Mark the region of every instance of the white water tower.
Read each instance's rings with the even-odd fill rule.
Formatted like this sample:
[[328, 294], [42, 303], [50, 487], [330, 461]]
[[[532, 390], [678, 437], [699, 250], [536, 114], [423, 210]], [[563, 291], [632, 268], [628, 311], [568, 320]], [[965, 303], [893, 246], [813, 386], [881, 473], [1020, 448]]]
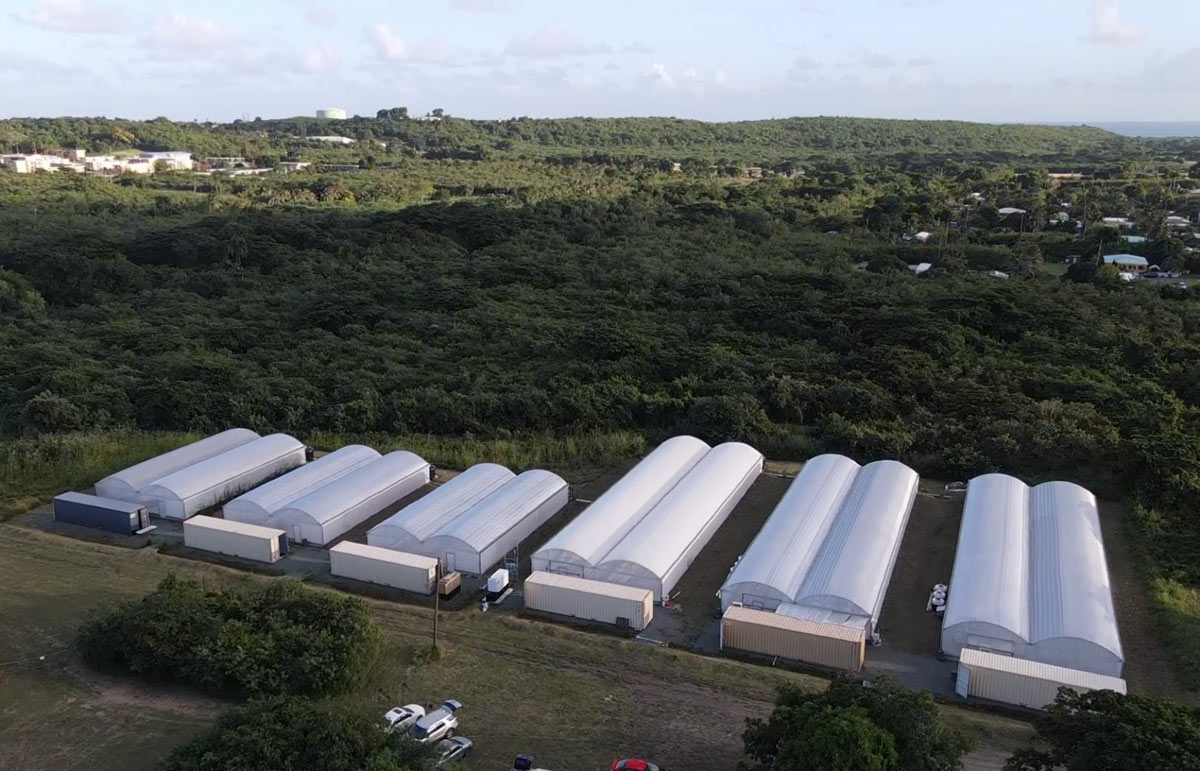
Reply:
[[345, 110], [341, 108], [330, 107], [330, 108], [317, 109], [316, 113], [316, 117], [320, 119], [343, 120], [347, 119], [347, 114]]

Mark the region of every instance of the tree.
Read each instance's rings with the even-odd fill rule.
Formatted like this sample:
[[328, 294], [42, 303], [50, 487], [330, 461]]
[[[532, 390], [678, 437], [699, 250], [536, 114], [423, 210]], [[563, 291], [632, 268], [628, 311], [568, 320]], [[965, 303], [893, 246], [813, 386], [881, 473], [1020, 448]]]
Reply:
[[898, 757], [893, 736], [869, 719], [864, 710], [857, 708], [842, 708], [808, 702], [793, 708], [788, 706], [779, 717], [788, 724], [788, 733], [780, 742], [777, 755], [768, 767], [774, 771], [890, 771], [897, 768]]
[[435, 108], [431, 113], [432, 117], [441, 118], [445, 115], [443, 108]]
[[1105, 690], [1081, 694], [1063, 687], [1045, 715], [1036, 724], [1038, 743], [1050, 746], [1046, 750], [1025, 749], [1014, 754], [1006, 764], [1006, 771], [1119, 771], [1171, 771], [1200, 768], [1200, 711], [1161, 699], [1123, 694]]
[[[759, 764], [754, 771], [791, 771], [795, 769], [839, 769], [853, 766], [783, 765], [804, 762], [796, 756], [798, 749], [817, 756], [832, 752], [840, 761], [876, 763], [862, 768], [901, 769], [908, 771], [958, 771], [960, 759], [971, 746], [964, 737], [946, 728], [931, 694], [911, 691], [883, 676], [866, 687], [859, 680], [837, 679], [821, 693], [806, 693], [795, 687], [785, 687], [777, 697], [776, 708], [767, 720], [751, 719], [743, 736], [746, 753]], [[813, 730], [817, 722], [832, 722], [835, 727], [822, 734], [823, 748], [807, 743], [795, 744], [804, 732]], [[880, 739], [881, 734], [891, 739], [890, 744]]]

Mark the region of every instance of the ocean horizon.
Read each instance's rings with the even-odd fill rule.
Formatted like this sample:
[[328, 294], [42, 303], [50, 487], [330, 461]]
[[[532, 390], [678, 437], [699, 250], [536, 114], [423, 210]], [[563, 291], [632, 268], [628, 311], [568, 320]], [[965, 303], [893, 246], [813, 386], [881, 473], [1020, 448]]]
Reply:
[[[1136, 137], [1162, 138], [1173, 137], [1200, 137], [1200, 122], [1084, 122], [1084, 124], [1125, 136]], [[1059, 125], [1080, 125], [1078, 124], [1055, 124]]]

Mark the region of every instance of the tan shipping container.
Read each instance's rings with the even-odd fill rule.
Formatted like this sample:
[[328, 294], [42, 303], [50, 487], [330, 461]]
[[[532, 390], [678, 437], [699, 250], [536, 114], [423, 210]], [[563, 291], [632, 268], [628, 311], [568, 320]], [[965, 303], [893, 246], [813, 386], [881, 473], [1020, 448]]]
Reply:
[[966, 699], [971, 697], [1042, 710], [1055, 699], [1060, 686], [1068, 686], [1081, 693], [1097, 690], [1112, 690], [1122, 694], [1126, 693], [1126, 684], [1123, 679], [967, 648], [961, 651], [955, 685], [957, 693]]
[[864, 661], [866, 633], [865, 628], [845, 626], [794, 618], [771, 612], [735, 605], [726, 610], [721, 622], [721, 647], [818, 665], [853, 672], [861, 670]]
[[625, 626], [639, 631], [645, 628], [653, 617], [653, 594], [650, 590], [560, 574], [538, 571], [530, 575], [524, 582], [524, 604], [528, 609]]
[[428, 594], [432, 592], [436, 574], [437, 559], [348, 541], [344, 541], [329, 549], [331, 573], [336, 576], [341, 576], [361, 581], [393, 587], [421, 594]]
[[269, 563], [277, 561], [286, 551], [286, 535], [283, 530], [227, 520], [203, 515], [199, 515], [183, 521], [184, 543], [188, 547]]

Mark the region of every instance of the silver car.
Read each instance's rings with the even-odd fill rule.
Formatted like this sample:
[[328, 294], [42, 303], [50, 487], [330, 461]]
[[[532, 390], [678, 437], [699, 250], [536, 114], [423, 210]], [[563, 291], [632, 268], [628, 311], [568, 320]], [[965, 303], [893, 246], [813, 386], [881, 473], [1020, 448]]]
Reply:
[[423, 744], [430, 744], [439, 740], [453, 737], [458, 725], [456, 713], [463, 705], [457, 700], [447, 700], [437, 709], [431, 711], [416, 721], [411, 730], [412, 737], [417, 741]]
[[444, 739], [438, 743], [437, 748], [438, 757], [437, 766], [452, 762], [459, 762], [466, 758], [471, 751], [473, 746], [471, 740], [461, 736]]

